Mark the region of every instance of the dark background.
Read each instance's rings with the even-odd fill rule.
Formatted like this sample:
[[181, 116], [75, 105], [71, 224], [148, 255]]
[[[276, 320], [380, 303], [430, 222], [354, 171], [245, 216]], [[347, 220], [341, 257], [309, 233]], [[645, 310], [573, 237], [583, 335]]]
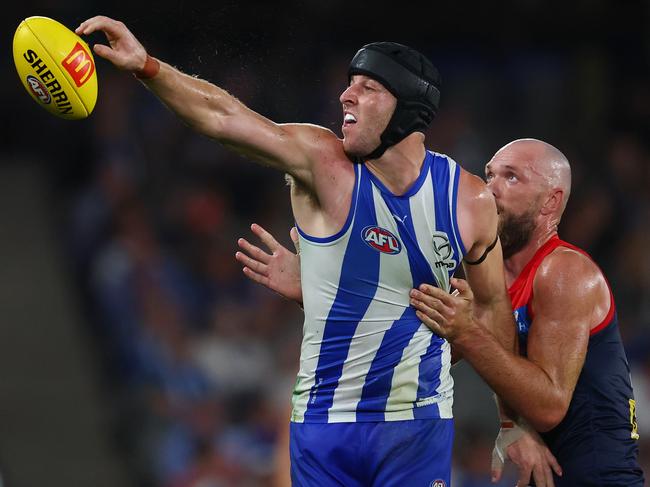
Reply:
[[[5, 6], [0, 20], [6, 53], [0, 83], [3, 129], [0, 133], [0, 305], [4, 318], [0, 331], [0, 470], [7, 485], [106, 485], [197, 486], [201, 479], [212, 485], [271, 485], [275, 476], [274, 450], [295, 375], [302, 317], [297, 307], [245, 281], [233, 257], [238, 236], [249, 236], [248, 224], [255, 221], [274, 231], [285, 244], [292, 221], [283, 175], [254, 165], [185, 128], [131, 76], [96, 58], [100, 97], [90, 118], [74, 122], [58, 119], [38, 107], [21, 88], [10, 55], [12, 34], [23, 17], [48, 15], [73, 29], [91, 15], [104, 14], [123, 21], [155, 57], [224, 87], [248, 105], [277, 122], [297, 121], [321, 124], [340, 134], [341, 112], [338, 96], [345, 86], [347, 64], [358, 48], [371, 41], [391, 40], [411, 45], [429, 56], [443, 76], [441, 110], [427, 134], [427, 147], [447, 154], [478, 175], [497, 148], [518, 137], [536, 137], [558, 146], [573, 164], [573, 191], [561, 228], [561, 237], [588, 250], [603, 268], [613, 287], [636, 392], [643, 463], [648, 471], [650, 414], [650, 124], [650, 3], [646, 1], [530, 1], [370, 4], [362, 2], [186, 2], [124, 3], [28, 1]], [[454, 486], [487, 486], [496, 412], [486, 388], [467, 366], [455, 367], [457, 431]], [[97, 33], [88, 42], [105, 42]]]

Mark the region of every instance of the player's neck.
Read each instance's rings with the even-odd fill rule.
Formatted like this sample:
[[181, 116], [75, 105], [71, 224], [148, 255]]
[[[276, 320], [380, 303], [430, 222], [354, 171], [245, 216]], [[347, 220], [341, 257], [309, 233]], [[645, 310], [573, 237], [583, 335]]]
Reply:
[[540, 227], [536, 228], [527, 244], [523, 248], [504, 260], [504, 268], [508, 288], [514, 282], [524, 268], [532, 259], [536, 253], [548, 240], [557, 235], [557, 228], [555, 227]]
[[365, 162], [366, 167], [395, 195], [401, 195], [407, 192], [419, 176], [425, 156], [424, 137], [422, 133], [416, 132], [411, 134], [397, 144], [387, 149], [381, 157], [377, 159], [372, 159]]

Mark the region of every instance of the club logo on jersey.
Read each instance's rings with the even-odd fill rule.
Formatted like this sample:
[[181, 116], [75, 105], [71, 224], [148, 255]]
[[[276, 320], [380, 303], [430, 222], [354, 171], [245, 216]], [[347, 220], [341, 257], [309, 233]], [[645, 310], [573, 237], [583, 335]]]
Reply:
[[51, 96], [49, 92], [43, 83], [39, 79], [32, 75], [28, 75], [26, 79], [31, 90], [34, 95], [44, 104], [49, 104], [51, 101]]
[[446, 487], [446, 483], [444, 480], [438, 479], [431, 482], [430, 487]]
[[453, 251], [447, 233], [437, 231], [433, 233], [432, 239], [433, 247], [436, 258], [435, 267], [438, 268], [445, 267], [451, 270], [456, 268], [457, 264], [453, 257]]
[[401, 243], [395, 235], [389, 231], [381, 227], [375, 226], [367, 226], [362, 231], [362, 238], [370, 247], [383, 253], [392, 254], [398, 254], [401, 250]]

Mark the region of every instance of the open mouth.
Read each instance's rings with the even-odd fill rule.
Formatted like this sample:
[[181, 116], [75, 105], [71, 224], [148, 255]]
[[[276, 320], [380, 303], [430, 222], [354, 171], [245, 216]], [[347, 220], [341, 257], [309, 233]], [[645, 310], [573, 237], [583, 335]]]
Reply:
[[346, 113], [344, 116], [344, 126], [348, 126], [357, 122], [356, 117], [350, 113]]

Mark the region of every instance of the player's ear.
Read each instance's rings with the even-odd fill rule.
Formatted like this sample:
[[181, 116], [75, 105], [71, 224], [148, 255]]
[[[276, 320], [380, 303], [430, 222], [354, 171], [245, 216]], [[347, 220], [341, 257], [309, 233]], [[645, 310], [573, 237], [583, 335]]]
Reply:
[[555, 213], [562, 209], [562, 205], [564, 193], [563, 189], [557, 188], [553, 188], [548, 194], [544, 203], [541, 208], [541, 213], [544, 215]]

